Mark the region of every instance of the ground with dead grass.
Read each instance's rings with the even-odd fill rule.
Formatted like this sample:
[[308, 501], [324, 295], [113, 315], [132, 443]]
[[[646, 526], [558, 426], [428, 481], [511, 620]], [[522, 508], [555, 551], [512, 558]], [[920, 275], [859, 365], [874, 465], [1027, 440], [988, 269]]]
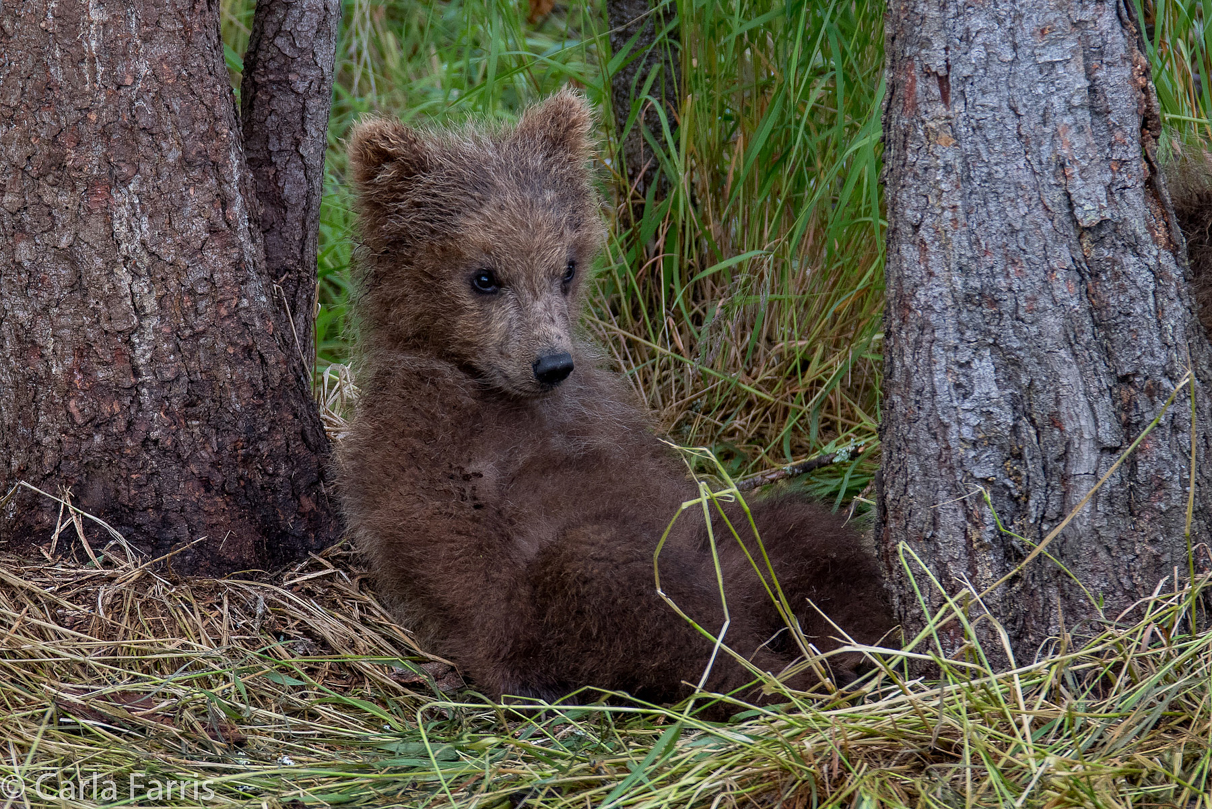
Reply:
[[[902, 651], [869, 650], [880, 671], [851, 690], [788, 695], [786, 710], [744, 712], [726, 726], [698, 721], [693, 708], [603, 704], [529, 712], [492, 706], [467, 689], [450, 666], [428, 657], [389, 619], [363, 584], [358, 559], [341, 546], [271, 579], [181, 580], [167, 566], [129, 558], [121, 542], [65, 507], [62, 540], [40, 562], [0, 556], [0, 807], [196, 806], [619, 807], [1184, 807], [1212, 807], [1212, 635], [1191, 633], [1206, 622], [1208, 583], [1161, 582], [1155, 597], [1097, 627], [1079, 627], [1010, 672], [991, 672], [975, 644], [961, 660], [943, 660], [929, 634]], [[865, 488], [878, 460], [883, 238], [878, 179], [883, 29], [881, 3], [763, 2], [679, 5], [682, 65], [689, 78], [680, 134], [661, 145], [660, 160], [677, 182], [669, 199], [629, 234], [613, 223], [589, 326], [679, 442], [711, 447], [735, 478], [844, 449], [837, 461], [817, 467], [806, 487], [840, 505]], [[493, 0], [345, 0], [321, 237], [320, 368], [350, 357], [345, 315], [353, 231], [340, 141], [356, 116], [375, 110], [414, 121], [514, 116], [524, 105], [570, 81], [606, 105], [609, 62], [599, 4], [545, 4], [533, 25], [518, 4]], [[1212, 94], [1204, 3], [1168, 0], [1141, 8], [1165, 123], [1178, 139], [1208, 138]], [[253, 0], [222, 0], [223, 26], [233, 80], [238, 80]], [[347, 371], [335, 364], [320, 392], [334, 437], [354, 389]], [[603, 188], [618, 187], [613, 134], [603, 127]], [[77, 525], [90, 537], [91, 555], [65, 560]], [[943, 614], [931, 626], [966, 633], [966, 619]], [[976, 602], [966, 614], [988, 622]]]
[[[906, 651], [869, 650], [882, 670], [850, 690], [796, 695], [784, 710], [749, 710], [724, 726], [696, 720], [693, 704], [669, 708], [603, 703], [538, 711], [492, 706], [466, 687], [448, 665], [425, 656], [364, 589], [357, 562], [341, 547], [297, 567], [277, 581], [186, 580], [126, 561], [116, 544], [96, 549], [98, 565], [0, 558], [0, 787], [4, 806], [308, 806], [509, 807], [525, 801], [535, 807], [1084, 806], [1092, 807], [1167, 806], [1201, 809], [1212, 805], [1212, 636], [1187, 630], [1209, 585], [1174, 590], [1172, 584], [1085, 643], [1063, 637], [1040, 658], [1003, 673], [989, 672], [975, 646], [963, 660], [938, 659], [928, 636]], [[906, 676], [906, 664], [934, 659], [929, 678]]]

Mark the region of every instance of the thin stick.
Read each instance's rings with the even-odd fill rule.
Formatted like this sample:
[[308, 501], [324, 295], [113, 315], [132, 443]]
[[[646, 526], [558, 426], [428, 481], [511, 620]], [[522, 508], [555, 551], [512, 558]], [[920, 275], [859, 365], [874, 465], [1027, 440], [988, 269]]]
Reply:
[[847, 447], [832, 453], [819, 455], [791, 465], [753, 475], [736, 482], [736, 488], [740, 491], [746, 491], [781, 480], [801, 476], [817, 469], [848, 460], [857, 455], [861, 455], [865, 448], [864, 444], [853, 447]]

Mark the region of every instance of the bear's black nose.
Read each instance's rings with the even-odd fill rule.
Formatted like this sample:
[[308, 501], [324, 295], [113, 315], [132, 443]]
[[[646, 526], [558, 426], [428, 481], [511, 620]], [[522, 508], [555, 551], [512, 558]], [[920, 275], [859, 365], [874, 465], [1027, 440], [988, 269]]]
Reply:
[[574, 365], [572, 356], [568, 353], [559, 353], [541, 357], [533, 363], [533, 369], [536, 379], [544, 385], [555, 386], [561, 383], [572, 372]]

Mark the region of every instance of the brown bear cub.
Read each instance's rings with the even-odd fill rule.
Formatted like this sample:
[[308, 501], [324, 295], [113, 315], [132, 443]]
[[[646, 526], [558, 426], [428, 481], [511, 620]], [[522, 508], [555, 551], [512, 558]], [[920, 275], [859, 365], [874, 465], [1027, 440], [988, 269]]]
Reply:
[[[483, 693], [557, 700], [584, 686], [628, 692], [641, 699], [668, 703], [690, 694], [710, 662], [714, 644], [661, 599], [654, 581], [654, 551], [680, 504], [699, 495], [674, 452], [655, 437], [628, 386], [579, 336], [577, 325], [588, 272], [604, 238], [599, 201], [591, 185], [591, 111], [579, 95], [564, 91], [527, 112], [513, 130], [421, 133], [389, 120], [364, 121], [351, 136], [350, 174], [357, 189], [363, 251], [357, 311], [361, 330], [360, 402], [349, 433], [338, 450], [347, 525], [372, 567], [381, 595], [430, 650], [455, 662]], [[808, 600], [860, 642], [877, 642], [892, 624], [875, 565], [853, 533], [828, 511], [797, 498], [771, 498], [751, 505], [762, 542], [806, 636], [821, 649], [837, 648], [836, 632]], [[762, 670], [779, 673], [799, 654], [759, 576], [717, 513], [715, 535], [730, 621], [723, 642]], [[703, 628], [718, 634], [725, 620], [703, 513], [697, 508], [678, 520], [659, 557], [662, 591]], [[711, 691], [733, 691], [754, 679], [742, 664], [721, 651], [704, 686]], [[725, 511], [754, 554], [758, 546], [739, 507]]]

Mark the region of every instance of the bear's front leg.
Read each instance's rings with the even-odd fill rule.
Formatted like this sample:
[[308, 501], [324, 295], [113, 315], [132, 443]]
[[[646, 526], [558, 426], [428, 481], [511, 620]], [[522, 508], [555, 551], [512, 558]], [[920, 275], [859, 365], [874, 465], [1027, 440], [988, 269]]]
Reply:
[[506, 517], [491, 507], [478, 508], [463, 502], [423, 497], [424, 488], [410, 496], [398, 496], [361, 520], [357, 530], [358, 542], [369, 561], [379, 594], [426, 650], [452, 661], [477, 688], [495, 700], [507, 694], [551, 700], [563, 695], [561, 679], [542, 665], [541, 629], [527, 572], [526, 553]]

